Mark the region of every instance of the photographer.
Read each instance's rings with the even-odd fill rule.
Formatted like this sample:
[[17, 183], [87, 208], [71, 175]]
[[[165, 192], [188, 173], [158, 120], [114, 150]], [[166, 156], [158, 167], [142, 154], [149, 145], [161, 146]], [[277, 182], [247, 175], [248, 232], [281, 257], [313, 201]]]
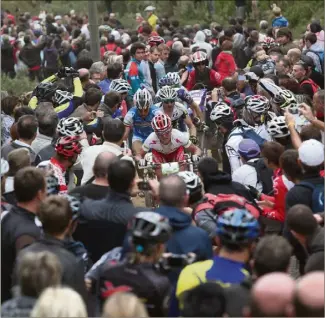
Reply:
[[127, 257], [125, 261], [112, 267], [112, 262], [107, 263], [102, 267], [97, 291], [99, 300], [103, 303], [107, 297], [118, 291], [131, 291], [145, 302], [149, 315], [152, 317], [166, 316], [167, 310], [166, 306], [170, 291], [170, 284], [168, 278], [160, 272], [154, 265], [157, 263], [165, 249], [164, 245], [170, 237], [172, 230], [167, 219], [156, 213], [152, 212], [140, 212], [135, 216], [130, 225], [131, 237], [132, 251]]

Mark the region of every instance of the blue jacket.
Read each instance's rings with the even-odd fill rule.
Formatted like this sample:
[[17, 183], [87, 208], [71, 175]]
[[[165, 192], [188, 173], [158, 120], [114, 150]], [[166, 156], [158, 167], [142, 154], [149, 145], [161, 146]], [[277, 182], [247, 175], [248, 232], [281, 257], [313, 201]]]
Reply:
[[277, 18], [273, 19], [272, 23], [272, 27], [288, 27], [289, 24], [287, 19], [282, 16], [278, 17], [275, 17]]
[[212, 259], [213, 255], [212, 244], [207, 232], [200, 228], [191, 225], [192, 218], [180, 210], [174, 207], [165, 206], [161, 206], [154, 211], [168, 218], [171, 225], [173, 229], [173, 234], [167, 243], [167, 252], [178, 254], [186, 254], [192, 252], [196, 254], [200, 260]]

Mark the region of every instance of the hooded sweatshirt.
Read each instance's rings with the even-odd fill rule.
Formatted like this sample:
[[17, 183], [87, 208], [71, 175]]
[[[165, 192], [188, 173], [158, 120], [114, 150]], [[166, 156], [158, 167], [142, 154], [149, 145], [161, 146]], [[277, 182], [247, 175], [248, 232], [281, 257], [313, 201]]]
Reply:
[[191, 252], [196, 254], [199, 259], [202, 260], [211, 259], [213, 256], [212, 245], [207, 232], [199, 228], [192, 225], [191, 224], [192, 221], [191, 216], [183, 212], [179, 209], [174, 207], [168, 206], [161, 206], [154, 211], [168, 218], [169, 222], [173, 229], [173, 234], [167, 243], [167, 252], [178, 254], [186, 254]]
[[[322, 67], [321, 63], [323, 63], [324, 62], [324, 47], [318, 43], [316, 42], [315, 44], [311, 45], [311, 47], [306, 51], [306, 55], [312, 58], [315, 66], [315, 70], [320, 73], [322, 73]], [[322, 58], [323, 60], [321, 60]]]
[[191, 53], [193, 48], [198, 47], [201, 49], [205, 49], [208, 56], [208, 58], [210, 61], [212, 48], [211, 44], [205, 42], [206, 36], [203, 31], [198, 31], [195, 36], [193, 42], [194, 40], [194, 44], [192, 44], [190, 48], [191, 51]]

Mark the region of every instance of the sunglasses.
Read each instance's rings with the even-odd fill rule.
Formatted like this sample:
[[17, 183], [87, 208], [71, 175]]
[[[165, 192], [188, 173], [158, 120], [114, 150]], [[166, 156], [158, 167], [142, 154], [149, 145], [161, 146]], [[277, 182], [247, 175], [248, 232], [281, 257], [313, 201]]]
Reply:
[[173, 99], [164, 99], [162, 100], [164, 104], [165, 102], [166, 104], [170, 103], [174, 103], [176, 101]]

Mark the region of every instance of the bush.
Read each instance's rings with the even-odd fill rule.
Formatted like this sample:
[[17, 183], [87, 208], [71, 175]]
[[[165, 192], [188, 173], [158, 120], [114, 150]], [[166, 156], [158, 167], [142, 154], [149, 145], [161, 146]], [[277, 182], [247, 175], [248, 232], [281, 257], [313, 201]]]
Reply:
[[31, 81], [25, 73], [18, 73], [14, 79], [11, 79], [11, 78], [4, 75], [1, 76], [1, 90], [3, 91], [7, 91], [9, 95], [21, 96], [23, 94], [32, 91], [37, 86], [37, 82], [33, 81]]

